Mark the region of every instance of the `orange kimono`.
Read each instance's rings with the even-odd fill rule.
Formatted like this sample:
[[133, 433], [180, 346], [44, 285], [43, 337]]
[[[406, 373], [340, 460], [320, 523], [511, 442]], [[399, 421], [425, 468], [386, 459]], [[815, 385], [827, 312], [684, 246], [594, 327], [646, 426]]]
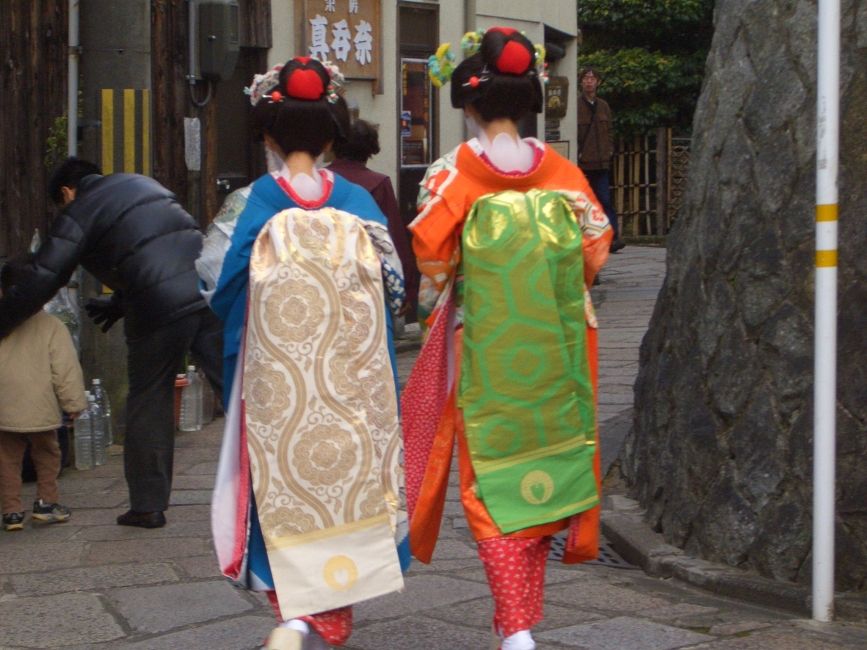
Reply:
[[[531, 139], [536, 154], [534, 166], [526, 173], [502, 173], [488, 161], [477, 139], [465, 143], [432, 165], [423, 181], [418, 203], [419, 213], [411, 225], [413, 246], [422, 275], [419, 293], [419, 318], [432, 329], [402, 396], [406, 452], [406, 481], [410, 520], [410, 544], [414, 556], [425, 563], [431, 560], [442, 517], [455, 438], [458, 444], [461, 498], [470, 528], [476, 540], [496, 603], [494, 626], [503, 636], [531, 627], [541, 619], [544, 564], [553, 534], [568, 527], [569, 533], [563, 562], [572, 563], [594, 559], [598, 554], [599, 506], [562, 519], [503, 534], [476, 493], [476, 477], [470, 457], [461, 410], [456, 405], [457, 378], [460, 374], [461, 330], [453, 301], [444, 299], [452, 289], [461, 256], [461, 236], [464, 222], [477, 198], [506, 190], [525, 192], [535, 189], [557, 191], [567, 200], [581, 228], [588, 361], [594, 397], [597, 391], [597, 324], [588, 290], [607, 257], [613, 232], [582, 171], [545, 144]], [[598, 488], [600, 477], [599, 447], [597, 443], [593, 464]]]
[[[420, 316], [431, 326], [438, 315], [434, 307], [438, 298], [454, 275], [460, 258], [460, 241], [462, 225], [474, 202], [483, 195], [511, 189], [519, 192], [540, 189], [559, 191], [568, 200], [583, 231], [584, 279], [587, 290], [607, 258], [612, 234], [608, 221], [583, 174], [576, 166], [546, 145], [530, 139], [536, 147], [536, 164], [527, 174], [506, 174], [498, 171], [487, 161], [477, 141], [466, 143], [432, 165], [423, 181], [419, 199], [419, 214], [410, 226], [413, 236], [413, 246], [422, 276], [419, 298]], [[470, 527], [477, 540], [501, 536], [500, 532], [474, 493], [474, 476], [462, 430], [462, 420], [451, 393], [440, 419], [438, 429], [411, 521], [410, 537], [413, 554], [422, 561], [430, 561], [439, 528], [451, 454], [449, 440], [456, 433], [458, 437], [462, 498]], [[598, 552], [598, 531], [599, 511], [597, 507], [575, 515], [564, 561], [579, 562], [595, 558]], [[586, 312], [589, 363], [595, 392], [597, 381], [597, 350], [596, 321], [588, 295]], [[517, 537], [535, 537], [554, 533], [569, 526], [568, 519], [526, 529], [510, 534]], [[598, 444], [596, 469], [598, 478]]]

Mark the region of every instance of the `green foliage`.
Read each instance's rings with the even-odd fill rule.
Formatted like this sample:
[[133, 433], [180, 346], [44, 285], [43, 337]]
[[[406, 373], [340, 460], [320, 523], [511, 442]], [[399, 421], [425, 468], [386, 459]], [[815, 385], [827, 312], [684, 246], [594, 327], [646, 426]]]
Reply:
[[705, 61], [712, 34], [713, 0], [580, 0], [578, 7], [578, 19], [585, 39], [578, 58], [579, 69], [590, 66], [598, 69], [604, 80], [598, 92], [611, 104], [617, 132], [622, 135], [640, 135], [660, 126], [669, 126], [684, 130], [689, 128], [701, 85]]
[[670, 32], [709, 23], [713, 5], [710, 0], [582, 0], [578, 5], [578, 15], [579, 25], [590, 27], [603, 27], [606, 31], [648, 34], [655, 31]]
[[52, 169], [65, 159], [67, 154], [67, 143], [68, 119], [65, 114], [55, 118], [50, 128], [45, 144], [45, 153], [43, 162], [46, 168]]

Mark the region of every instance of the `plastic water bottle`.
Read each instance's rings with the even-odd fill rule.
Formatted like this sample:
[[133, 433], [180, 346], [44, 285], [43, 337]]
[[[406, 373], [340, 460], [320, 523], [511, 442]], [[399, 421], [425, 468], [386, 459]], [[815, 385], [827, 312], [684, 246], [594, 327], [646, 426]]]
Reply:
[[74, 430], [75, 468], [81, 470], [88, 470], [93, 468], [93, 441], [92, 418], [89, 408], [90, 400], [90, 393], [86, 392], [88, 399], [88, 407], [79, 416], [75, 421]]
[[104, 420], [106, 447], [113, 444], [113, 437], [112, 414], [111, 406], [107, 391], [103, 388], [100, 378], [95, 378], [92, 380], [93, 388], [92, 392], [95, 397], [97, 403], [101, 409]]
[[94, 395], [90, 394], [88, 398], [92, 432], [93, 462], [94, 466], [100, 466], [105, 464], [107, 455], [106, 450], [105, 418], [101, 408]]
[[202, 384], [194, 366], [188, 366], [186, 376], [188, 384], [182, 388], [181, 400], [179, 430], [182, 431], [199, 431], [202, 427]]

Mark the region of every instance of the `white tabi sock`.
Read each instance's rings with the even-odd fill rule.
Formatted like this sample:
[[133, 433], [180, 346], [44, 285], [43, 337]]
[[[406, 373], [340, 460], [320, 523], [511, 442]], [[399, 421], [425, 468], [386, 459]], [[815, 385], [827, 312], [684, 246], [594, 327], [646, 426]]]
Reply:
[[310, 633], [310, 629], [309, 625], [305, 621], [298, 619], [291, 619], [291, 620], [280, 623], [280, 627], [296, 630], [300, 632], [305, 635], [307, 635]]
[[522, 630], [506, 638], [501, 645], [501, 650], [535, 650], [536, 646], [529, 630]]

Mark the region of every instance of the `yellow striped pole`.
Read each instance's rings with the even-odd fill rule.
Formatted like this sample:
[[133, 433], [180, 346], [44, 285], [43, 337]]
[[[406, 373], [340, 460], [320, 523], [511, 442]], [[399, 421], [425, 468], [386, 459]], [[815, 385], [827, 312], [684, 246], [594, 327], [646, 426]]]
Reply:
[[130, 173], [139, 173], [150, 176], [152, 172], [151, 111], [151, 95], [149, 89], [101, 89], [100, 94], [101, 138], [101, 165], [104, 175], [119, 172]]
[[123, 94], [123, 170], [126, 173], [135, 173], [136, 169], [136, 117], [135, 113], [136, 99], [135, 97], [136, 93], [134, 89], [124, 89]]
[[106, 175], [114, 173], [114, 91], [111, 89], [103, 89], [101, 92], [101, 138], [102, 150], [101, 165], [102, 173]]
[[819, 0], [818, 11], [817, 186], [815, 279], [814, 412], [812, 615], [816, 621], [829, 622], [834, 618], [834, 575], [836, 427], [837, 283], [839, 122], [840, 0]]
[[141, 123], [141, 144], [142, 160], [141, 173], [147, 176], [151, 176], [151, 157], [150, 134], [150, 109], [151, 111], [150, 92], [147, 88], [141, 91], [142, 116]]

